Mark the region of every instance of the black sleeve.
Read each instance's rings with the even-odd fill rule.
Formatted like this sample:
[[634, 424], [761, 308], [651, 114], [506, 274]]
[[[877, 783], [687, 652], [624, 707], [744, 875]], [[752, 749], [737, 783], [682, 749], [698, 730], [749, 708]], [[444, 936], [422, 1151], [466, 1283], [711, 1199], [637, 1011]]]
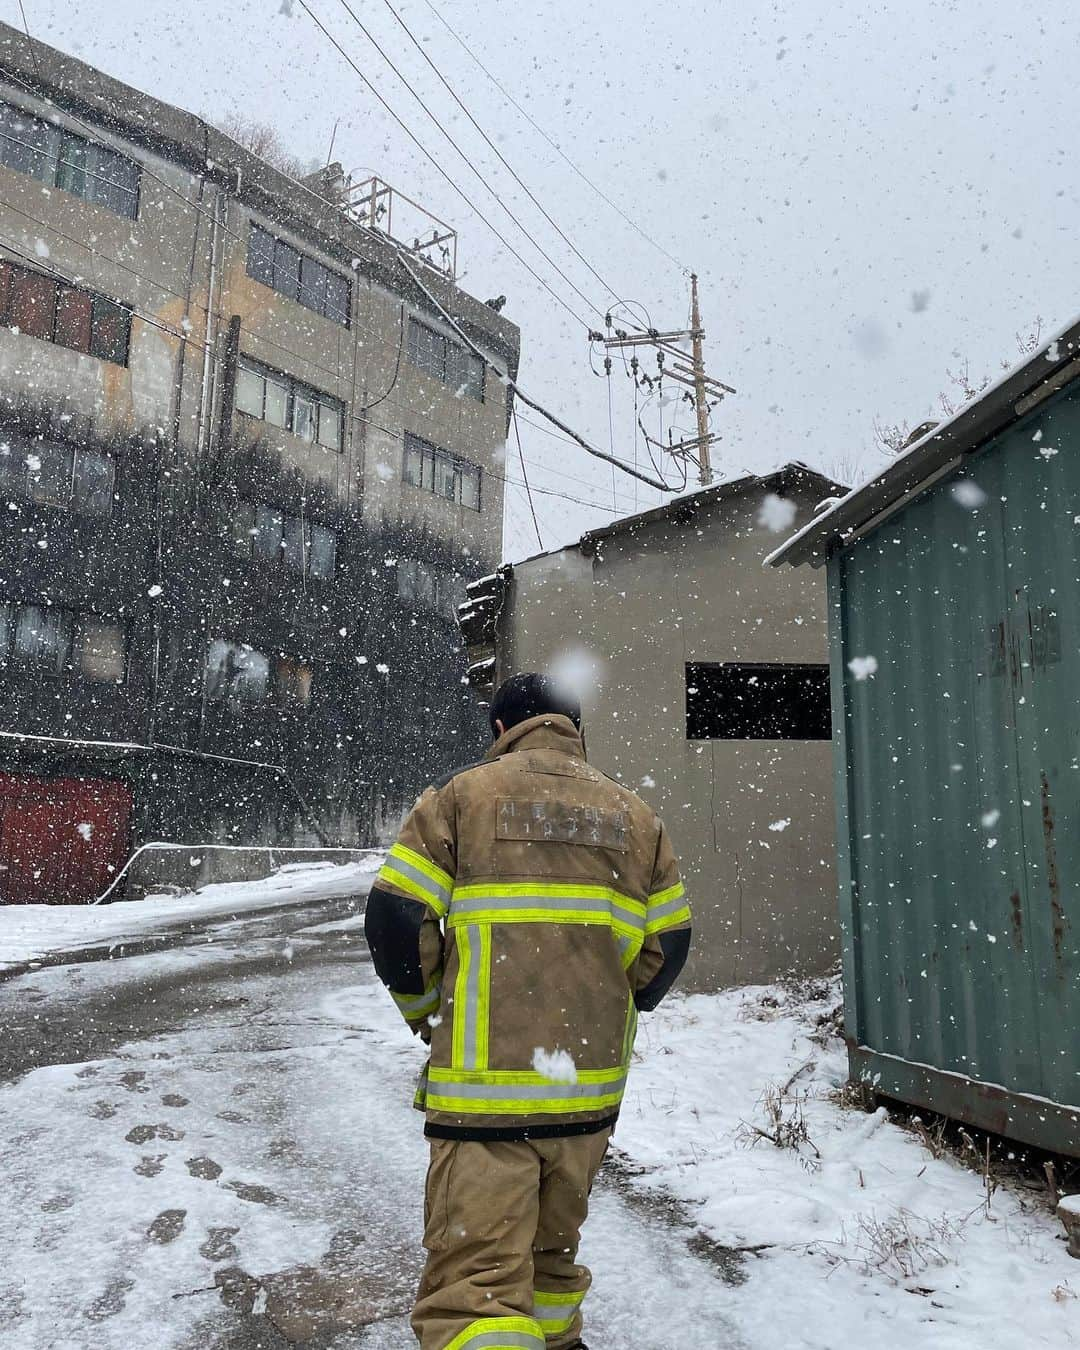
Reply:
[[636, 992], [635, 1005], [640, 1012], [651, 1012], [656, 1008], [669, 991], [683, 969], [690, 949], [691, 930], [688, 926], [663, 932], [658, 936], [663, 955], [663, 964], [649, 983]]
[[374, 885], [368, 896], [365, 917], [365, 933], [376, 972], [381, 982], [395, 993], [405, 995], [419, 995], [425, 992], [420, 943], [421, 928], [426, 916], [425, 906], [414, 900], [405, 898]]

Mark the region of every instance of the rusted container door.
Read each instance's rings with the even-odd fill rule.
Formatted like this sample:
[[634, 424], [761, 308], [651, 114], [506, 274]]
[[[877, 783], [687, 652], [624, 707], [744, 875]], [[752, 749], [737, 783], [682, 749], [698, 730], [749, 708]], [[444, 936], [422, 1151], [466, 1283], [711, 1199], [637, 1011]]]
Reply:
[[91, 902], [106, 889], [128, 856], [131, 824], [132, 795], [124, 783], [98, 778], [40, 778], [0, 774], [0, 902], [10, 904], [74, 904]]

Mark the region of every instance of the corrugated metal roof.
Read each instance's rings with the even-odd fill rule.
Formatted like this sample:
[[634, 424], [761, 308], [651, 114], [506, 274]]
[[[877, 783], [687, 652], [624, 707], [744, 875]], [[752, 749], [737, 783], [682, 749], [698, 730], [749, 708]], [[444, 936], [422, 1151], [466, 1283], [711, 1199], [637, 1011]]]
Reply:
[[821, 565], [830, 553], [875, 528], [880, 520], [939, 480], [958, 470], [965, 458], [977, 452], [985, 443], [1050, 395], [1080, 377], [1080, 320], [1074, 320], [1031, 356], [1011, 368], [974, 400], [913, 444], [880, 473], [816, 517], [765, 559], [766, 565]]

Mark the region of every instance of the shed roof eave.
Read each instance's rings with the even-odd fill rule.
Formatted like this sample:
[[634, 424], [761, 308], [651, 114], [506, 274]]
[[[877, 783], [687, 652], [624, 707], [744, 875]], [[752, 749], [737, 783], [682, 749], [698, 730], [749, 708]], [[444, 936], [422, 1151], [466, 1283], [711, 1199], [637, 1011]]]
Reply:
[[866, 534], [885, 518], [961, 465], [964, 458], [978, 451], [988, 440], [1025, 415], [1038, 402], [1080, 378], [1080, 320], [1074, 319], [1031, 355], [1005, 372], [976, 398], [918, 440], [878, 474], [808, 522], [765, 559], [765, 566], [800, 565], [822, 566], [830, 554]]

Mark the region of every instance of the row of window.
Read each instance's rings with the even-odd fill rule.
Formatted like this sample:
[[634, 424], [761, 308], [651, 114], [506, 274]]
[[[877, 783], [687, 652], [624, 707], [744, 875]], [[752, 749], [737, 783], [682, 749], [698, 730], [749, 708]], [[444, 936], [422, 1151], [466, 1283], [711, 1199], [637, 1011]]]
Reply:
[[335, 572], [337, 539], [336, 534], [328, 528], [286, 513], [270, 505], [240, 502], [235, 537], [237, 550], [241, 555], [284, 568], [288, 571], [317, 580], [331, 580]]
[[29, 501], [95, 517], [109, 517], [114, 509], [116, 469], [113, 458], [105, 453], [42, 438], [14, 438], [0, 442], [0, 503]]
[[50, 187], [57, 187], [133, 220], [138, 216], [140, 172], [138, 164], [115, 151], [6, 103], [0, 103], [0, 162], [9, 168], [29, 175]]
[[279, 293], [346, 327], [350, 325], [351, 299], [351, 281], [252, 222], [250, 227], [247, 262], [248, 275]]
[[235, 400], [236, 410], [290, 431], [308, 443], [316, 442], [332, 450], [341, 451], [343, 435], [344, 406], [342, 402], [291, 377], [246, 357], [241, 357], [238, 365]]
[[408, 329], [408, 354], [410, 360], [418, 369], [452, 387], [461, 395], [484, 401], [485, 363], [466, 347], [445, 336], [416, 318], [410, 318]]
[[403, 466], [403, 478], [406, 483], [425, 489], [468, 508], [479, 510], [481, 505], [481, 468], [411, 433], [406, 433]]
[[121, 684], [126, 676], [127, 657], [125, 632], [120, 625], [62, 608], [0, 600], [0, 662], [46, 677], [80, 674], [93, 682]]
[[102, 296], [61, 282], [40, 272], [0, 260], [0, 324], [16, 328], [23, 333], [121, 365], [127, 365], [131, 323], [131, 311]]
[[307, 707], [311, 699], [312, 668], [301, 661], [281, 654], [272, 658], [247, 644], [215, 638], [209, 645], [205, 671], [205, 694], [208, 702], [223, 705], [234, 711], [264, 703], [272, 696], [277, 706], [283, 709]]

